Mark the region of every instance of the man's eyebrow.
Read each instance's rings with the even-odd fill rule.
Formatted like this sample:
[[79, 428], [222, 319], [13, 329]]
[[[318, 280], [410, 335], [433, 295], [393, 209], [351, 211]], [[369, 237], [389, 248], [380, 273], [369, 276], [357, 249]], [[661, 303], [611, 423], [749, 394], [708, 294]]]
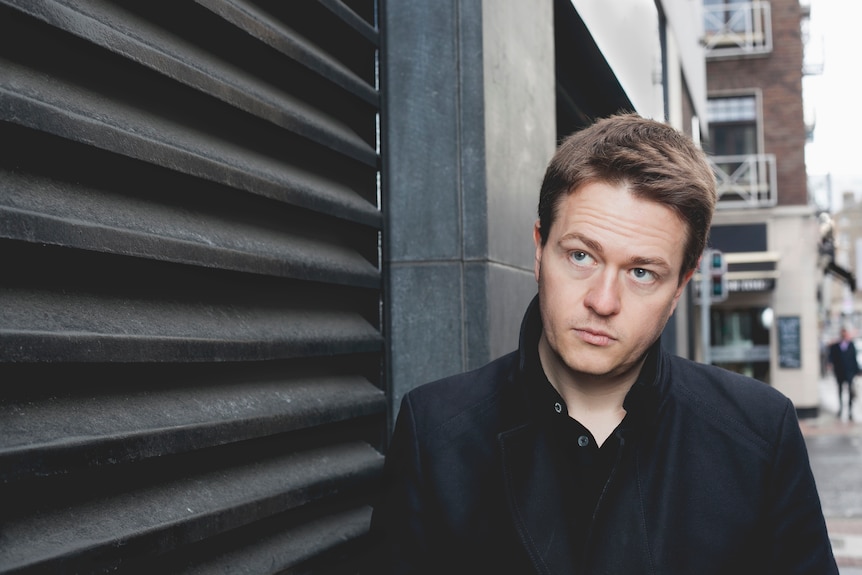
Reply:
[[634, 257], [630, 258], [629, 262], [632, 267], [645, 267], [647, 266], [660, 267], [670, 271], [671, 267], [667, 261], [662, 258], [655, 258], [634, 256]]
[[[659, 267], [668, 270], [672, 269], [670, 265], [665, 259], [661, 258], [641, 256], [634, 256], [629, 259], [629, 265], [633, 267], [649, 267], [647, 266]], [[577, 241], [584, 244], [590, 250], [598, 254], [603, 254], [603, 249], [601, 244], [576, 232], [572, 232], [562, 236], [559, 241], [562, 244], [568, 241]]]
[[561, 244], [568, 241], [575, 240], [582, 243], [592, 251], [599, 254], [603, 254], [603, 247], [599, 243], [576, 232], [572, 232], [562, 236], [560, 239]]

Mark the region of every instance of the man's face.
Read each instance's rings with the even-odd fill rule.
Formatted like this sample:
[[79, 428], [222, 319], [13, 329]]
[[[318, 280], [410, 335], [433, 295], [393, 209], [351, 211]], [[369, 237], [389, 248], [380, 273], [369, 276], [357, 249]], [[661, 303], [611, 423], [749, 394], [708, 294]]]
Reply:
[[686, 236], [685, 224], [669, 209], [657, 203], [635, 198], [625, 187], [600, 183], [589, 183], [561, 200], [545, 246], [541, 245], [537, 223], [533, 233], [536, 246], [535, 274], [537, 279], [544, 332], [540, 344], [544, 369], [552, 381], [561, 377], [585, 381], [590, 375], [623, 378], [636, 375], [646, 350], [660, 335], [692, 273], [688, 272], [682, 282], [678, 282]]

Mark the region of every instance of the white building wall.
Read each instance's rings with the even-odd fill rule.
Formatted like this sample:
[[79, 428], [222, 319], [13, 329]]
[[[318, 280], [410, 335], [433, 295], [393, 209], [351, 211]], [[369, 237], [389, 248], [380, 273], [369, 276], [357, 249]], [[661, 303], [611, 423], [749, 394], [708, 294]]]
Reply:
[[[701, 2], [691, 0], [665, 0], [658, 2], [667, 18], [668, 70], [662, 70], [662, 59], [659, 16], [654, 0], [571, 0], [635, 108], [641, 115], [661, 119], [665, 119], [664, 96], [662, 82], [664, 73], [682, 74], [668, 79], [671, 98], [680, 96], [682, 88], [681, 78], [685, 78], [696, 114], [700, 117], [705, 117], [706, 91], [705, 51], [700, 41], [702, 16]], [[670, 103], [670, 115], [680, 109], [676, 103]], [[679, 119], [668, 115], [673, 126], [681, 128], [681, 123], [673, 123]]]
[[702, 4], [701, 0], [663, 0], [658, 3], [662, 6], [667, 22], [667, 34], [670, 52], [670, 43], [674, 45], [675, 57], [678, 61], [682, 76], [685, 78], [695, 112], [700, 119], [704, 128], [706, 127], [706, 116], [705, 111], [707, 98], [706, 91], [706, 71], [705, 50], [701, 41], [703, 16]]
[[801, 368], [780, 368], [778, 360], [778, 337], [774, 321], [771, 336], [771, 359], [772, 385], [789, 397], [798, 409], [815, 408], [819, 405], [820, 350], [819, 325], [816, 302], [820, 275], [817, 269], [819, 226], [816, 216], [808, 207], [775, 209], [768, 229], [769, 245], [781, 255], [778, 264], [779, 275], [773, 297], [775, 318], [782, 316], [800, 316]]
[[637, 112], [646, 117], [664, 119], [664, 102], [662, 84], [662, 65], [658, 15], [655, 0], [572, 0], [573, 4]]

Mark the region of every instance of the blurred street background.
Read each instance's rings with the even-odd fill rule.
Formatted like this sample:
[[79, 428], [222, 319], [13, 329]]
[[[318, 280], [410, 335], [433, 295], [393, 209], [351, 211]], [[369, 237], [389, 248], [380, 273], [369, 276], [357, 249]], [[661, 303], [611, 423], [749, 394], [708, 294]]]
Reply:
[[839, 420], [837, 415], [839, 405], [836, 384], [830, 373], [819, 381], [821, 408], [818, 417], [800, 420], [809, 450], [812, 468], [817, 482], [834, 552], [842, 575], [862, 575], [862, 422], [861, 399], [853, 405], [853, 421], [845, 416]]

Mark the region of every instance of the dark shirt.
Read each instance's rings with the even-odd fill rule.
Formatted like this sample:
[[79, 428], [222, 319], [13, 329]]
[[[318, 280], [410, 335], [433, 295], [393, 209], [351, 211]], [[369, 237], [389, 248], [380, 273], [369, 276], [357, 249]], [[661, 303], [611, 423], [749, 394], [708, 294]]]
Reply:
[[[601, 495], [607, 484], [623, 443], [623, 430], [630, 428], [634, 418], [627, 415], [600, 447], [590, 431], [578, 421], [568, 416], [568, 411], [565, 401], [549, 381], [541, 366], [538, 353], [538, 334], [528, 340], [537, 342], [527, 354], [525, 367], [529, 381], [533, 382], [532, 402], [553, 432], [552, 436], [557, 440], [555, 447], [558, 451], [558, 470], [561, 475], [566, 499], [563, 503], [570, 521], [572, 540], [572, 551], [575, 565], [583, 565], [583, 557], [589, 537], [595, 511]], [[642, 390], [655, 374], [655, 365], [653, 361], [647, 361], [632, 391], [627, 395], [625, 404], [627, 411], [642, 409]]]

